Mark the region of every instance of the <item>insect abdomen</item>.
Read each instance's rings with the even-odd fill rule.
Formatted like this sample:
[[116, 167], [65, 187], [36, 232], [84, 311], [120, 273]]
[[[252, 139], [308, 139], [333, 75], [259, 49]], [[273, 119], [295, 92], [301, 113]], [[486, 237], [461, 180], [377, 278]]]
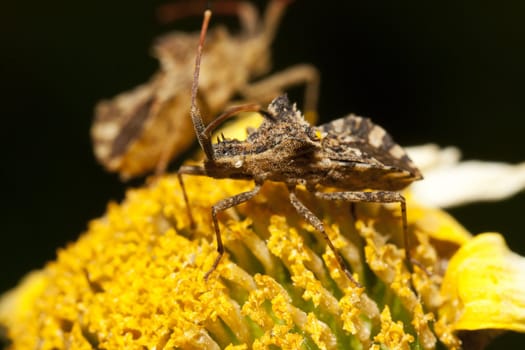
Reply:
[[367, 189], [378, 190], [397, 191], [404, 188], [417, 179], [413, 174], [403, 170], [389, 168], [375, 167], [360, 163], [351, 163], [344, 166], [335, 167], [328, 171], [319, 184], [326, 186], [335, 187], [350, 191], [361, 191]]

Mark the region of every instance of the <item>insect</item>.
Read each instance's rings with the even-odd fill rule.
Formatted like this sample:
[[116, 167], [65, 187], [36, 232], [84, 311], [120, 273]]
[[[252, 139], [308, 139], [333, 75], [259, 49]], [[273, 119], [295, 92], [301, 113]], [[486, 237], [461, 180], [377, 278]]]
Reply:
[[[225, 252], [217, 219], [217, 213], [249, 200], [257, 194], [265, 181], [282, 182], [288, 187], [290, 203], [302, 218], [320, 232], [335, 255], [340, 266], [350, 280], [359, 285], [353, 278], [342, 257], [336, 250], [325, 231], [322, 221], [297, 198], [296, 187], [300, 184], [320, 199], [353, 202], [400, 203], [402, 223], [408, 265], [410, 263], [405, 199], [398, 191], [423, 177], [402, 148], [396, 144], [383, 128], [372, 123], [369, 119], [352, 115], [315, 127], [310, 125], [296, 107], [290, 103], [286, 95], [279, 96], [270, 103], [267, 111], [262, 110], [256, 105], [242, 105], [228, 110], [206, 126], [196, 102], [202, 49], [211, 12], [207, 9], [204, 19], [196, 59], [192, 92], [191, 116], [198, 141], [206, 156], [203, 166], [182, 166], [179, 171], [179, 179], [184, 190], [181, 174], [202, 175], [218, 179], [225, 178], [253, 180], [256, 185], [253, 189], [219, 201], [210, 208], [216, 237], [218, 255], [212, 267], [206, 274], [206, 279], [216, 268]], [[264, 122], [243, 141], [222, 138], [212, 145], [210, 138], [211, 132], [222, 122], [236, 113], [247, 110], [258, 110], [264, 117]], [[323, 187], [341, 188], [341, 192], [322, 192]]]
[[[198, 33], [173, 32], [158, 39], [153, 46], [153, 52], [160, 62], [160, 70], [146, 83], [111, 99], [99, 102], [95, 108], [95, 116], [91, 131], [95, 155], [98, 161], [110, 172], [117, 172], [123, 180], [143, 175], [155, 170], [158, 175], [166, 170], [169, 161], [189, 148], [195, 139], [195, 134], [186, 131], [192, 127], [189, 115], [194, 51], [199, 39]], [[251, 80], [270, 72], [270, 46], [287, 4], [285, 0], [272, 0], [268, 5], [263, 18], [259, 18], [256, 8], [247, 2], [218, 0], [214, 5], [225, 14], [237, 13], [242, 31], [234, 36], [222, 25], [210, 30], [210, 39], [204, 54], [208, 60], [203, 65], [200, 91], [197, 97], [198, 103], [208, 116], [224, 110], [230, 100], [238, 96], [243, 99], [267, 102], [284, 88], [296, 84], [305, 83], [305, 109], [312, 112], [316, 110], [319, 79], [318, 71], [311, 65], [299, 64], [255, 82]], [[169, 18], [171, 12], [181, 9], [184, 14], [190, 12], [193, 3], [175, 3], [162, 12]], [[205, 122], [211, 121], [206, 117]]]

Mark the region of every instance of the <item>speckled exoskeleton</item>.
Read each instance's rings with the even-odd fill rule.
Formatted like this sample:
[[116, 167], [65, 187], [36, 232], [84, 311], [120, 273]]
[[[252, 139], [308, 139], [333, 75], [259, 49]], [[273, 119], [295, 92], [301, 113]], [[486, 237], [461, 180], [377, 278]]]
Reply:
[[[400, 203], [407, 261], [411, 269], [408, 246], [406, 206], [404, 197], [398, 191], [423, 177], [401, 146], [395, 143], [385, 130], [366, 118], [350, 115], [316, 127], [309, 124], [295, 105], [291, 104], [285, 94], [275, 98], [265, 111], [256, 105], [243, 105], [230, 109], [206, 126], [196, 102], [197, 97], [201, 54], [207, 25], [212, 12], [206, 11], [196, 62], [192, 95], [191, 115], [196, 135], [206, 157], [202, 166], [182, 166], [178, 173], [182, 184], [182, 173], [220, 178], [253, 180], [256, 186], [251, 190], [222, 200], [212, 206], [211, 211], [217, 242], [218, 255], [212, 267], [206, 274], [206, 278], [215, 270], [225, 252], [217, 219], [217, 213], [249, 200], [257, 194], [266, 180], [283, 183], [287, 186], [291, 203], [298, 213], [321, 233], [334, 253], [343, 271], [357, 285], [345, 263], [326, 233], [322, 221], [297, 198], [296, 187], [301, 185], [320, 199], [351, 202]], [[264, 116], [264, 120], [258, 128], [250, 132], [245, 140], [220, 138], [215, 144], [211, 142], [211, 133], [221, 122], [240, 111], [257, 110]], [[337, 192], [322, 192], [325, 187], [342, 189]]]

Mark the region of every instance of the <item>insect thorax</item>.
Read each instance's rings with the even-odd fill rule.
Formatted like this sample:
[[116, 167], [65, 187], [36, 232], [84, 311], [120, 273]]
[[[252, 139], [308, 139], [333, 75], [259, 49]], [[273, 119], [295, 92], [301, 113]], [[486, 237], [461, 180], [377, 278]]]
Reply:
[[292, 176], [289, 172], [295, 172], [294, 177], [300, 176], [297, 172], [300, 166], [297, 161], [321, 148], [321, 143], [313, 127], [308, 124], [298, 110], [290, 104], [286, 96], [279, 96], [270, 105], [264, 121], [257, 129], [249, 134], [246, 140], [242, 141], [228, 139], [222, 140], [213, 145], [214, 161], [206, 161], [206, 167], [213, 177], [225, 177], [220, 173], [234, 173], [256, 178], [262, 175], [266, 178], [282, 181], [283, 173]]

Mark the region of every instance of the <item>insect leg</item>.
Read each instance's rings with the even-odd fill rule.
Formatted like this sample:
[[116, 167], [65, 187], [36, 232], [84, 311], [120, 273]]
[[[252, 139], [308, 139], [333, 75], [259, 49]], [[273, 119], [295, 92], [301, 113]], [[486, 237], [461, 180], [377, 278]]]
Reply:
[[355, 202], [350, 202], [350, 206], [349, 209], [351, 217], [354, 223], [357, 221], [357, 214]]
[[413, 269], [412, 260], [410, 255], [406, 208], [406, 202], [404, 197], [400, 193], [392, 191], [356, 192], [333, 192], [327, 193], [316, 191], [315, 196], [322, 199], [329, 200], [340, 200], [353, 203], [360, 202], [392, 203], [399, 203], [401, 208], [403, 236], [405, 253], [405, 258], [408, 270], [413, 274]]
[[[290, 86], [302, 84], [305, 84], [304, 101], [304, 106], [303, 111], [308, 115], [316, 115], [319, 92], [319, 88], [320, 78], [318, 70], [314, 66], [307, 64], [301, 64], [286, 69], [254, 83], [249, 84], [241, 88], [240, 92], [246, 100], [254, 100], [263, 102], [272, 100], [276, 95], [280, 95], [283, 90]], [[307, 118], [310, 123], [315, 124], [317, 117]]]
[[[228, 0], [215, 0], [213, 3], [213, 13], [226, 16], [237, 16], [243, 28], [250, 34], [254, 33], [259, 19], [257, 8], [252, 4], [246, 1]], [[182, 19], [187, 17], [201, 15], [204, 8], [209, 7], [210, 0], [203, 0], [199, 1], [193, 0], [181, 1], [159, 5], [156, 11], [156, 17], [160, 23], [165, 24]]]
[[296, 195], [295, 187], [289, 187], [289, 198], [291, 203], [302, 218], [314, 227], [314, 228], [322, 234], [325, 240], [334, 254], [342, 271], [345, 273], [349, 280], [353, 283], [358, 287], [362, 287], [360, 283], [354, 279], [347, 265], [342, 257], [336, 249], [326, 232], [323, 224], [321, 220], [307, 208], [304, 204], [300, 202]]
[[260, 183], [256, 185], [252, 190], [244, 192], [228, 198], [221, 200], [212, 206], [211, 210], [213, 222], [214, 227], [216, 235], [218, 257], [217, 257], [210, 270], [206, 272], [205, 277], [204, 275], [206, 281], [212, 272], [216, 269], [224, 253], [224, 248], [217, 218], [217, 213], [225, 210], [247, 201], [256, 195], [259, 191], [261, 187]]
[[182, 165], [177, 172], [178, 181], [181, 187], [184, 199], [191, 228], [194, 229], [196, 226], [191, 210], [187, 194], [182, 177], [183, 174], [198, 175], [206, 175], [204, 167], [198, 166], [194, 166]]
[[187, 211], [188, 218], [190, 222], [190, 228], [193, 229], [196, 227], [195, 221], [193, 217], [188, 198], [187, 194], [182, 177], [182, 173], [177, 173], [177, 175], [178, 181], [181, 187], [185, 204]]
[[264, 15], [264, 30], [265, 38], [268, 43], [272, 42], [275, 36], [277, 29], [284, 14], [286, 7], [294, 0], [273, 0], [269, 2]]

